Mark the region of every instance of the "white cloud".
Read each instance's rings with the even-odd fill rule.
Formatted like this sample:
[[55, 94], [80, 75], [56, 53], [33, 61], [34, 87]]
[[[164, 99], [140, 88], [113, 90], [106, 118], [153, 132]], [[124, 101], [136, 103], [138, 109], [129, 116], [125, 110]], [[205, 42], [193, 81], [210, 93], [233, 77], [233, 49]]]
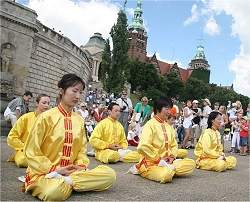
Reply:
[[111, 28], [117, 20], [117, 14], [119, 10], [119, 7], [109, 1], [100, 0], [98, 1], [92, 0], [88, 1], [84, 0], [79, 0], [75, 2], [71, 0], [30, 0], [27, 7], [29, 7], [37, 12], [39, 20], [48, 27], [53, 28], [57, 31], [61, 30], [61, 32], [79, 46], [85, 44], [92, 35], [96, 32], [100, 32], [104, 38], [108, 37]]
[[250, 54], [238, 54], [231, 63], [229, 67], [235, 74], [234, 85], [235, 90], [240, 93], [242, 94], [250, 97], [250, 65], [249, 67], [250, 61]]
[[220, 34], [220, 30], [219, 26], [216, 21], [213, 17], [210, 17], [207, 21], [204, 28], [204, 32], [210, 35], [210, 36], [214, 36]]
[[184, 22], [185, 27], [186, 26], [190, 24], [198, 21], [199, 19], [199, 13], [197, 7], [196, 3], [195, 5], [194, 3], [191, 9], [191, 16], [187, 18]]
[[232, 35], [239, 37], [241, 43], [240, 47], [240, 51], [231, 62], [229, 66], [229, 69], [234, 72], [235, 76], [234, 82], [234, 87], [236, 91], [240, 93], [250, 97], [250, 41], [249, 32], [250, 18], [249, 14], [250, 6], [250, 1], [244, 0], [224, 0], [216, 1], [210, 0], [209, 4], [209, 8], [217, 14], [225, 13], [226, 15], [230, 15], [232, 18]]
[[[241, 43], [240, 46], [240, 51], [230, 63], [229, 68], [235, 75], [234, 82], [233, 80], [234, 87], [237, 92], [250, 97], [250, 60], [250, 36], [249, 34], [250, 16], [249, 12], [250, 8], [250, 1], [248, 0], [200, 0], [201, 5], [198, 9], [197, 4], [193, 4], [190, 17], [184, 21], [184, 25], [188, 25], [201, 19], [205, 22], [203, 31], [209, 35], [214, 36], [220, 34], [220, 27], [215, 20], [215, 16], [226, 14], [232, 17], [232, 25], [231, 23], [232, 33], [231, 31], [232, 36], [239, 38]], [[198, 16], [197, 18], [194, 16]]]

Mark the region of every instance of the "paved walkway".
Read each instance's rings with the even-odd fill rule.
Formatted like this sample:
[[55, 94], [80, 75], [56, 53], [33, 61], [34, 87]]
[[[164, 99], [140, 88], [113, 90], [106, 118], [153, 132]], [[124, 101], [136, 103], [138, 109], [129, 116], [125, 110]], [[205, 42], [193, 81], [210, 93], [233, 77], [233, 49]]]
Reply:
[[[141, 177], [126, 173], [132, 164], [119, 163], [110, 165], [117, 173], [117, 180], [114, 186], [110, 189], [106, 191], [100, 192], [73, 193], [69, 200], [72, 201], [108, 201], [112, 200], [133, 201], [187, 201], [250, 201], [249, 190], [249, 156], [243, 157], [236, 155], [238, 162], [237, 169], [220, 173], [198, 170], [196, 169], [191, 176], [179, 178], [174, 178], [172, 183], [162, 184], [147, 180]], [[21, 184], [17, 179], [17, 177], [23, 175], [26, 169], [19, 169], [12, 163], [5, 162], [7, 159], [11, 152], [6, 143], [6, 137], [1, 137], [1, 201], [32, 201], [37, 200], [30, 195], [21, 192]], [[90, 158], [90, 167], [94, 167], [99, 164], [94, 158]], [[190, 156], [192, 156], [193, 150], [190, 150]]]

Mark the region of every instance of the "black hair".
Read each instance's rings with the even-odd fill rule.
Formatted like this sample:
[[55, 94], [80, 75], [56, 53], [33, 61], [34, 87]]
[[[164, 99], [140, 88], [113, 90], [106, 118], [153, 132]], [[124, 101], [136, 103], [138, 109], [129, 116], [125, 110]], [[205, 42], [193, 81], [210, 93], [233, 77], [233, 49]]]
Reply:
[[209, 115], [207, 123], [208, 123], [208, 128], [210, 128], [211, 130], [212, 126], [212, 121], [216, 119], [218, 115], [223, 115], [221, 113], [216, 111], [212, 111]]
[[85, 86], [85, 84], [83, 80], [81, 79], [83, 78], [81, 78], [75, 74], [71, 74], [71, 73], [69, 74], [65, 74], [58, 83], [58, 88], [62, 88], [64, 92], [65, 92], [67, 88], [75, 86], [75, 85], [80, 83], [81, 84], [82, 84], [84, 90]]
[[42, 97], [49, 97], [50, 99], [50, 96], [46, 94], [39, 94], [36, 99], [36, 102], [39, 103]]
[[157, 99], [154, 101], [153, 110], [154, 108], [154, 114], [158, 113], [156, 112], [161, 112], [162, 108], [164, 107], [171, 108], [173, 107], [173, 103], [172, 100], [166, 97], [161, 97]]
[[26, 96], [30, 96], [33, 97], [33, 94], [29, 91], [24, 91], [26, 92], [22, 95]]
[[107, 109], [111, 111], [112, 111], [113, 107], [115, 106], [119, 106], [117, 103], [113, 102], [111, 102], [108, 107]]

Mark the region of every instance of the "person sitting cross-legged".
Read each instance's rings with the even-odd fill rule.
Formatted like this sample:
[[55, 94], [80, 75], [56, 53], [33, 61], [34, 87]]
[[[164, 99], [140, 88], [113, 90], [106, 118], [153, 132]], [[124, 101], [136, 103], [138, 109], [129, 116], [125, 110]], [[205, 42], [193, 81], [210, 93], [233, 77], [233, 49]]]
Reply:
[[195, 168], [195, 164], [194, 160], [186, 158], [182, 159], [176, 159], [178, 152], [178, 146], [175, 137], [175, 133], [171, 126], [166, 122], [167, 118], [171, 113], [171, 108], [173, 107], [173, 103], [169, 98], [162, 97], [154, 101], [154, 112], [155, 116], [145, 124], [142, 131], [140, 140], [139, 144], [137, 148], [138, 152], [143, 156], [139, 163], [131, 167], [129, 171], [134, 174], [139, 174], [143, 177], [148, 179], [162, 183], [171, 182], [174, 175], [178, 176], [182, 176], [191, 174]]
[[91, 136], [89, 141], [91, 145], [94, 149], [96, 154], [95, 153], [95, 158], [100, 161], [104, 163], [114, 163], [119, 161], [128, 162], [137, 162], [140, 160], [140, 156], [137, 151], [132, 151], [128, 149], [128, 144], [123, 126], [121, 124], [118, 120], [120, 113], [120, 109], [119, 105], [115, 103], [111, 103], [108, 107], [109, 116], [100, 122], [95, 128]]
[[221, 122], [222, 116], [220, 112], [219, 112], [214, 111], [209, 114], [208, 121], [208, 127], [200, 137], [198, 142], [195, 147], [194, 154], [196, 158], [196, 162], [197, 168], [205, 170], [217, 171], [218, 172], [224, 171], [228, 169], [232, 169], [236, 167], [236, 165], [237, 161], [235, 157], [231, 156], [225, 157], [225, 155], [223, 152], [223, 146], [221, 143], [221, 136], [219, 130], [221, 126]]
[[78, 192], [91, 191], [102, 191], [111, 187], [116, 179], [116, 172], [111, 168], [104, 165], [100, 165], [92, 169], [88, 169], [89, 160], [86, 155], [87, 143], [83, 120], [78, 113], [73, 111], [81, 97], [85, 84], [81, 78], [74, 74], [65, 74], [57, 84], [60, 90], [59, 105], [41, 114], [33, 125], [24, 148], [24, 152], [28, 163], [25, 180], [25, 191], [30, 193], [41, 200], [52, 201], [61, 201], [69, 198], [73, 190]]
[[27, 167], [27, 161], [24, 154], [23, 150], [30, 131], [33, 125], [41, 113], [49, 109], [50, 102], [50, 98], [48, 95], [44, 94], [40, 94], [36, 99], [36, 109], [34, 112], [30, 112], [23, 115], [19, 118], [8, 134], [7, 143], [11, 148], [15, 150], [15, 153], [7, 160], [10, 161], [14, 161], [18, 168], [19, 167]]

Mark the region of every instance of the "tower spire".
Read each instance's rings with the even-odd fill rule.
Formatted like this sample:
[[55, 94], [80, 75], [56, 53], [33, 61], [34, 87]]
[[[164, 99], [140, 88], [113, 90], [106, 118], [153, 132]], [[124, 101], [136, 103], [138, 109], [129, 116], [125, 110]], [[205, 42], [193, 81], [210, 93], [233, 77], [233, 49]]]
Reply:
[[203, 46], [199, 44], [197, 47], [196, 54], [194, 58], [195, 59], [201, 59], [206, 60], [204, 49], [204, 46]]
[[139, 29], [144, 31], [145, 29], [143, 23], [143, 18], [142, 16], [143, 12], [142, 8], [142, 4], [141, 0], [137, 0], [137, 5], [134, 11], [134, 15], [133, 18], [132, 23], [129, 27], [129, 29], [132, 28], [136, 30], [137, 29]]

